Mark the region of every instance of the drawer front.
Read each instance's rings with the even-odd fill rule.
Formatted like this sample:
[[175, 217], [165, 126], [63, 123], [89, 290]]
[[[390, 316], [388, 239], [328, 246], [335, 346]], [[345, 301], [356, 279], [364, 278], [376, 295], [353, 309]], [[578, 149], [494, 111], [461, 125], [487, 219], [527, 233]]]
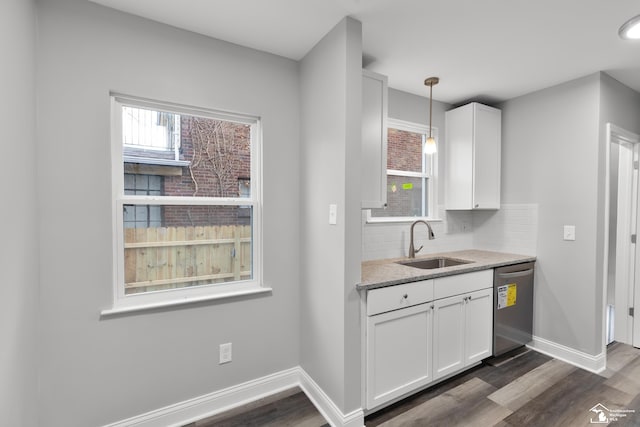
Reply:
[[439, 299], [493, 287], [493, 269], [438, 278], [434, 279], [434, 299]]
[[424, 281], [414, 282], [371, 290], [367, 294], [367, 315], [370, 316], [431, 301], [433, 300], [433, 292], [434, 280], [426, 280]]

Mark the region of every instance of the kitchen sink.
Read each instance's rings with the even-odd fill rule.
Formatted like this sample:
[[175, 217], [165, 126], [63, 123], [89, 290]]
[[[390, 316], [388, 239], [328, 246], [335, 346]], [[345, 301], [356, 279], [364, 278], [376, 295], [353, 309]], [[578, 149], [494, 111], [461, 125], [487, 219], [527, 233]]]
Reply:
[[399, 264], [422, 269], [434, 269], [448, 267], [465, 264], [472, 263], [473, 261], [462, 260], [458, 259], [443, 257], [437, 257], [439, 258], [422, 259], [406, 261], [402, 261], [396, 262]]

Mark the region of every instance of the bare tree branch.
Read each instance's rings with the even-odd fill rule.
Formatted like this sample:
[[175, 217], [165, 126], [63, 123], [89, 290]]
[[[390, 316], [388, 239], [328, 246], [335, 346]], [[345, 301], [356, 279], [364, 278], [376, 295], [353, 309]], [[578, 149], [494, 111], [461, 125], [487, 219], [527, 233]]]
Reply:
[[[205, 118], [191, 117], [193, 156], [190, 168], [190, 174], [195, 187], [194, 196], [198, 194], [200, 187], [198, 183], [199, 175], [197, 171], [203, 168], [209, 169], [215, 177], [217, 182], [216, 195], [220, 197], [225, 197], [229, 189], [233, 187], [233, 183], [229, 181], [233, 171], [233, 164], [231, 160], [235, 155], [237, 150], [235, 142], [235, 132], [232, 124], [222, 121]], [[205, 165], [210, 164], [210, 169]]]

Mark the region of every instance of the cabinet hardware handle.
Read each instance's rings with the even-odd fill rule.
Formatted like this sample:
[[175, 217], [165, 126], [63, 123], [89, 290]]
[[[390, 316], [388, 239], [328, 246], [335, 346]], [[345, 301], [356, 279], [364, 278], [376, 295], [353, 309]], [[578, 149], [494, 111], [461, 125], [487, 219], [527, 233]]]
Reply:
[[479, 206], [479, 204], [475, 204], [475, 208], [478, 208]]
[[433, 304], [429, 307], [433, 310], [435, 306]]
[[403, 297], [405, 299], [409, 298], [408, 297], [408, 294], [404, 294]]

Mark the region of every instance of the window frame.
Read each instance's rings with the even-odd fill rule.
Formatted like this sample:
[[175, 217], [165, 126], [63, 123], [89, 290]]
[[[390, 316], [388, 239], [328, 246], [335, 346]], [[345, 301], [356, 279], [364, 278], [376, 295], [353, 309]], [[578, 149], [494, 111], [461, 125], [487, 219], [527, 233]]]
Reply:
[[[396, 216], [380, 217], [372, 216], [372, 212], [369, 208], [366, 213], [366, 223], [388, 223], [411, 222], [421, 219], [431, 221], [441, 221], [437, 216], [437, 211], [435, 203], [438, 199], [437, 195], [438, 159], [438, 152], [428, 155], [424, 154], [424, 146], [426, 138], [429, 133], [429, 126], [417, 123], [391, 118], [387, 119], [387, 130], [391, 128], [403, 131], [423, 134], [422, 135], [423, 154], [422, 159], [422, 172], [414, 172], [386, 169], [385, 175], [425, 178], [426, 182], [422, 189], [423, 193], [423, 206], [426, 202], [427, 209], [426, 216]], [[432, 125], [431, 130], [432, 137], [436, 140], [438, 151], [442, 148], [439, 143], [438, 129]], [[428, 175], [425, 171], [427, 161], [431, 162], [430, 163], [428, 170], [432, 172]], [[426, 191], [426, 200], [424, 196]]]
[[[111, 93], [111, 161], [113, 261], [113, 295], [112, 308], [101, 311], [101, 315], [107, 315], [155, 308], [215, 299], [270, 292], [270, 288], [263, 286], [262, 265], [263, 248], [262, 243], [262, 157], [261, 122], [259, 117], [220, 111], [146, 99], [122, 94]], [[252, 206], [252, 279], [131, 294], [125, 295], [124, 266], [124, 227], [123, 208], [125, 204], [170, 205]], [[155, 196], [131, 195], [124, 195], [124, 166], [125, 160], [122, 136], [122, 109], [124, 105], [141, 108], [148, 108], [160, 111], [235, 122], [250, 125], [250, 144], [251, 164], [250, 197]]]

